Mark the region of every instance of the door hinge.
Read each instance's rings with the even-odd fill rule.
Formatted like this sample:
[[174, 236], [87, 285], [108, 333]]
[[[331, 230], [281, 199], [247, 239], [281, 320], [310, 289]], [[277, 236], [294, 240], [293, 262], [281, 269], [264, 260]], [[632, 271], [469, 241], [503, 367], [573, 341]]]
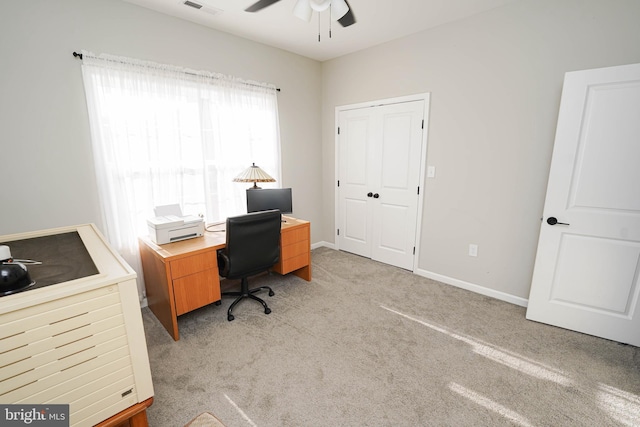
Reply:
[[337, 186], [340, 187], [340, 180], [337, 181]]
[[340, 134], [340, 128], [338, 125], [337, 132], [339, 136]]
[[422, 129], [424, 129], [424, 118], [422, 121]]
[[416, 249], [414, 245], [413, 250], [413, 255], [415, 255]]
[[337, 234], [339, 237], [339, 229], [337, 229]]
[[420, 188], [418, 185], [417, 190], [417, 195], [421, 194], [420, 193]]

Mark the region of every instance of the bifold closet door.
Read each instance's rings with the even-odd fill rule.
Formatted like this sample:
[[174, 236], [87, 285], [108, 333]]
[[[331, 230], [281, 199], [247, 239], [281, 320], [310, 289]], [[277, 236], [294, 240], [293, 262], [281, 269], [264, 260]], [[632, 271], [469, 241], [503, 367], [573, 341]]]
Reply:
[[339, 248], [343, 250], [406, 269], [413, 270], [419, 196], [418, 191], [422, 153], [424, 101], [413, 101], [344, 111], [339, 114], [339, 166], [338, 208]]

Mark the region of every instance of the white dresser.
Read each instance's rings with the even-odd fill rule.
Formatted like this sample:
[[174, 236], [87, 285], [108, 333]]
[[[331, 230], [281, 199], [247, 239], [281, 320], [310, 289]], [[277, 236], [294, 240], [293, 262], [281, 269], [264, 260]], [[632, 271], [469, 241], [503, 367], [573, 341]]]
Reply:
[[[153, 396], [153, 387], [134, 271], [108, 244], [93, 224], [4, 236], [0, 236], [0, 244], [11, 246], [13, 241], [22, 241], [77, 232], [95, 267], [95, 274], [25, 291], [0, 298], [0, 401], [9, 404], [70, 404], [70, 426], [93, 426]], [[27, 266], [30, 272], [37, 269]]]

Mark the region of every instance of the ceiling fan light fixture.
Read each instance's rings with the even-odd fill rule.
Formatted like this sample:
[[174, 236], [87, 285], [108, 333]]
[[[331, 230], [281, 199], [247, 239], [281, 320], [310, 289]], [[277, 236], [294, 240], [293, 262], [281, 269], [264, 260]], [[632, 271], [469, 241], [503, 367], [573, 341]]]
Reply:
[[331, 0], [331, 18], [336, 21], [343, 17], [349, 11], [349, 7], [344, 0]]
[[324, 11], [328, 9], [332, 2], [332, 0], [308, 0], [309, 3], [311, 7], [314, 11], [320, 12]]
[[293, 10], [293, 14], [298, 18], [307, 22], [310, 22], [312, 15], [313, 11], [310, 4], [311, 0], [297, 0]]

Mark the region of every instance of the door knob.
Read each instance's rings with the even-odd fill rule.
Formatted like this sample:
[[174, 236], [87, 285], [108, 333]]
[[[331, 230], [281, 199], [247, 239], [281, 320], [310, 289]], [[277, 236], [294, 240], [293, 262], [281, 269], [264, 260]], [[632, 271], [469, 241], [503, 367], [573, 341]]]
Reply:
[[549, 217], [546, 222], [550, 225], [557, 225], [555, 224], [562, 225], [571, 225], [567, 223], [558, 222], [557, 218], [553, 217]]
[[367, 197], [372, 197], [373, 195], [372, 191], [371, 193], [370, 191], [367, 195]]
[[377, 198], [376, 199], [380, 197], [378, 193], [375, 193], [373, 196], [373, 198]]

